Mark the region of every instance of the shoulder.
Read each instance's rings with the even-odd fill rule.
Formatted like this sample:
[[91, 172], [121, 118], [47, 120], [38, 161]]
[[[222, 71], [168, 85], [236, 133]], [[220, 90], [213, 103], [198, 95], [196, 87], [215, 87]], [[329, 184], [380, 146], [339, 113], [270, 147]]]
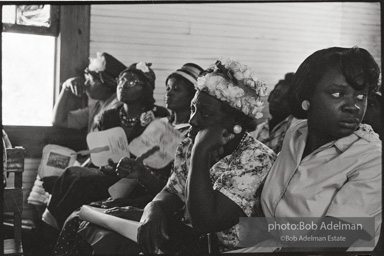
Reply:
[[360, 124], [356, 131], [353, 133], [355, 134], [359, 137], [362, 138], [367, 141], [373, 143], [380, 143], [381, 145], [381, 141], [378, 134], [374, 132], [374, 131], [370, 125], [366, 124]]
[[276, 159], [276, 155], [274, 151], [261, 142], [257, 140], [253, 137], [251, 135], [247, 134], [243, 141], [243, 145], [241, 147], [242, 151], [242, 155], [249, 155], [250, 159], [254, 158], [255, 159], [263, 158], [270, 161], [274, 161]]
[[118, 116], [119, 112], [122, 107], [122, 106], [123, 105], [119, 106], [116, 108], [105, 110], [102, 114], [103, 117]]
[[168, 110], [164, 107], [156, 105], [155, 104], [153, 110], [155, 117], [165, 117], [169, 116], [169, 114]]
[[100, 130], [105, 130], [112, 127], [118, 126], [120, 125], [120, 121], [119, 112], [122, 107], [122, 105], [118, 107], [113, 109], [109, 109], [102, 112], [99, 119], [98, 124]]

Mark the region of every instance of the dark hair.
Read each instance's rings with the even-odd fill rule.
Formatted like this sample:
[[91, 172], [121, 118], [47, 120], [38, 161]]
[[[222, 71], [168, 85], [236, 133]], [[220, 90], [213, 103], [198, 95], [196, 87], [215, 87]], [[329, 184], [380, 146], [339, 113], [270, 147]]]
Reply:
[[129, 69], [127, 69], [120, 73], [120, 77], [126, 73], [130, 72], [137, 75], [141, 82], [143, 82], [144, 86], [143, 87], [143, 92], [140, 100], [143, 102], [146, 111], [153, 109], [155, 101], [154, 96], [154, 89], [153, 87], [143, 73], [135, 70]]
[[168, 80], [174, 78], [172, 79], [178, 80], [182, 80], [187, 86], [188, 92], [192, 95], [194, 95], [196, 91], [196, 90], [193, 83], [187, 79], [180, 75], [176, 73], [172, 73], [167, 77], [166, 82], [166, 84]]
[[299, 119], [304, 119], [307, 117], [307, 113], [301, 107], [302, 101], [310, 99], [313, 95], [315, 87], [328, 69], [334, 67], [339, 69], [342, 74], [346, 79], [347, 83], [357, 90], [362, 90], [368, 86], [370, 92], [378, 89], [378, 81], [380, 70], [378, 65], [370, 53], [365, 49], [356, 47], [350, 48], [333, 47], [317, 51], [305, 59], [303, 63], [300, 65], [293, 78], [292, 85], [290, 88], [289, 97], [290, 106], [293, 116]]
[[[293, 76], [294, 78], [295, 73], [291, 72], [285, 74], [284, 79], [279, 80], [277, 84], [275, 85], [273, 90], [272, 91], [279, 85], [288, 86], [288, 88], [290, 88], [292, 84]], [[268, 101], [269, 101], [271, 96], [272, 92], [271, 92], [268, 97]], [[288, 99], [286, 100], [289, 100], [289, 96]]]
[[291, 86], [293, 78], [295, 74], [296, 73], [290, 72], [285, 74], [284, 79], [279, 80], [277, 84], [276, 83], [275, 87], [279, 85], [284, 85]]

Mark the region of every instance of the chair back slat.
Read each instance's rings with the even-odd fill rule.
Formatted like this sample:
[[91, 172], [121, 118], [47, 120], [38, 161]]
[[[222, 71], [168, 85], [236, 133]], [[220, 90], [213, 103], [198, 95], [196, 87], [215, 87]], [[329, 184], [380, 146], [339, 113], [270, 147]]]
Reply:
[[17, 147], [19, 148], [9, 148], [6, 150], [7, 154], [7, 163], [6, 168], [7, 172], [22, 172], [25, 170], [24, 169], [25, 149], [23, 148]]
[[4, 190], [3, 207], [5, 212], [13, 212], [13, 221], [14, 235], [13, 239], [8, 239], [3, 241], [5, 255], [22, 255], [23, 253], [22, 242], [21, 238], [22, 232], [22, 221], [23, 199], [22, 183], [24, 167], [25, 153], [25, 149], [21, 147], [14, 148], [6, 148], [7, 158], [6, 165], [4, 166], [6, 171], [14, 176], [14, 182], [13, 187], [5, 187]]

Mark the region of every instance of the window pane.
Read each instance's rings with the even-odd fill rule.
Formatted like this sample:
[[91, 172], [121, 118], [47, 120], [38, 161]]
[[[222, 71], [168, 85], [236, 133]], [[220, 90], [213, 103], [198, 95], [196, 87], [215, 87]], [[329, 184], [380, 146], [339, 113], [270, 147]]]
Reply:
[[5, 5], [3, 6], [2, 7], [2, 21], [3, 23], [7, 23], [14, 24], [16, 20], [16, 6], [14, 5], [8, 5], [10, 6]]
[[40, 26], [49, 27], [50, 23], [50, 6], [48, 5], [20, 5], [22, 6], [17, 6], [17, 24], [23, 25], [27, 25]]
[[2, 69], [3, 82], [2, 86], [3, 94], [2, 99], [3, 125], [30, 125], [47, 126], [51, 125], [51, 116], [53, 103], [54, 87], [54, 69], [55, 37], [12, 33], [2, 33]]
[[2, 11], [2, 22], [5, 23], [32, 26], [49, 27], [51, 23], [50, 10], [51, 9], [50, 5], [8, 5], [4, 5]]

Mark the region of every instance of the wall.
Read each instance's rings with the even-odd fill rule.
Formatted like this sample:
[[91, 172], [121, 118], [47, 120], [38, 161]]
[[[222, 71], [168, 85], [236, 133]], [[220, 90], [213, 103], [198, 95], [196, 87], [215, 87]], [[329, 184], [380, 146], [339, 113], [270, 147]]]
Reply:
[[295, 71], [301, 62], [315, 50], [333, 46], [351, 47], [357, 45], [370, 51], [377, 61], [381, 63], [380, 3], [261, 3], [207, 4], [151, 4], [91, 5], [90, 54], [94, 56], [96, 51], [106, 51], [119, 58], [127, 65], [139, 61], [151, 62], [157, 76], [155, 96], [159, 104], [163, 105], [164, 83], [166, 76], [186, 62], [194, 62], [205, 68], [220, 57], [231, 57], [253, 67], [271, 89], [286, 72]]

